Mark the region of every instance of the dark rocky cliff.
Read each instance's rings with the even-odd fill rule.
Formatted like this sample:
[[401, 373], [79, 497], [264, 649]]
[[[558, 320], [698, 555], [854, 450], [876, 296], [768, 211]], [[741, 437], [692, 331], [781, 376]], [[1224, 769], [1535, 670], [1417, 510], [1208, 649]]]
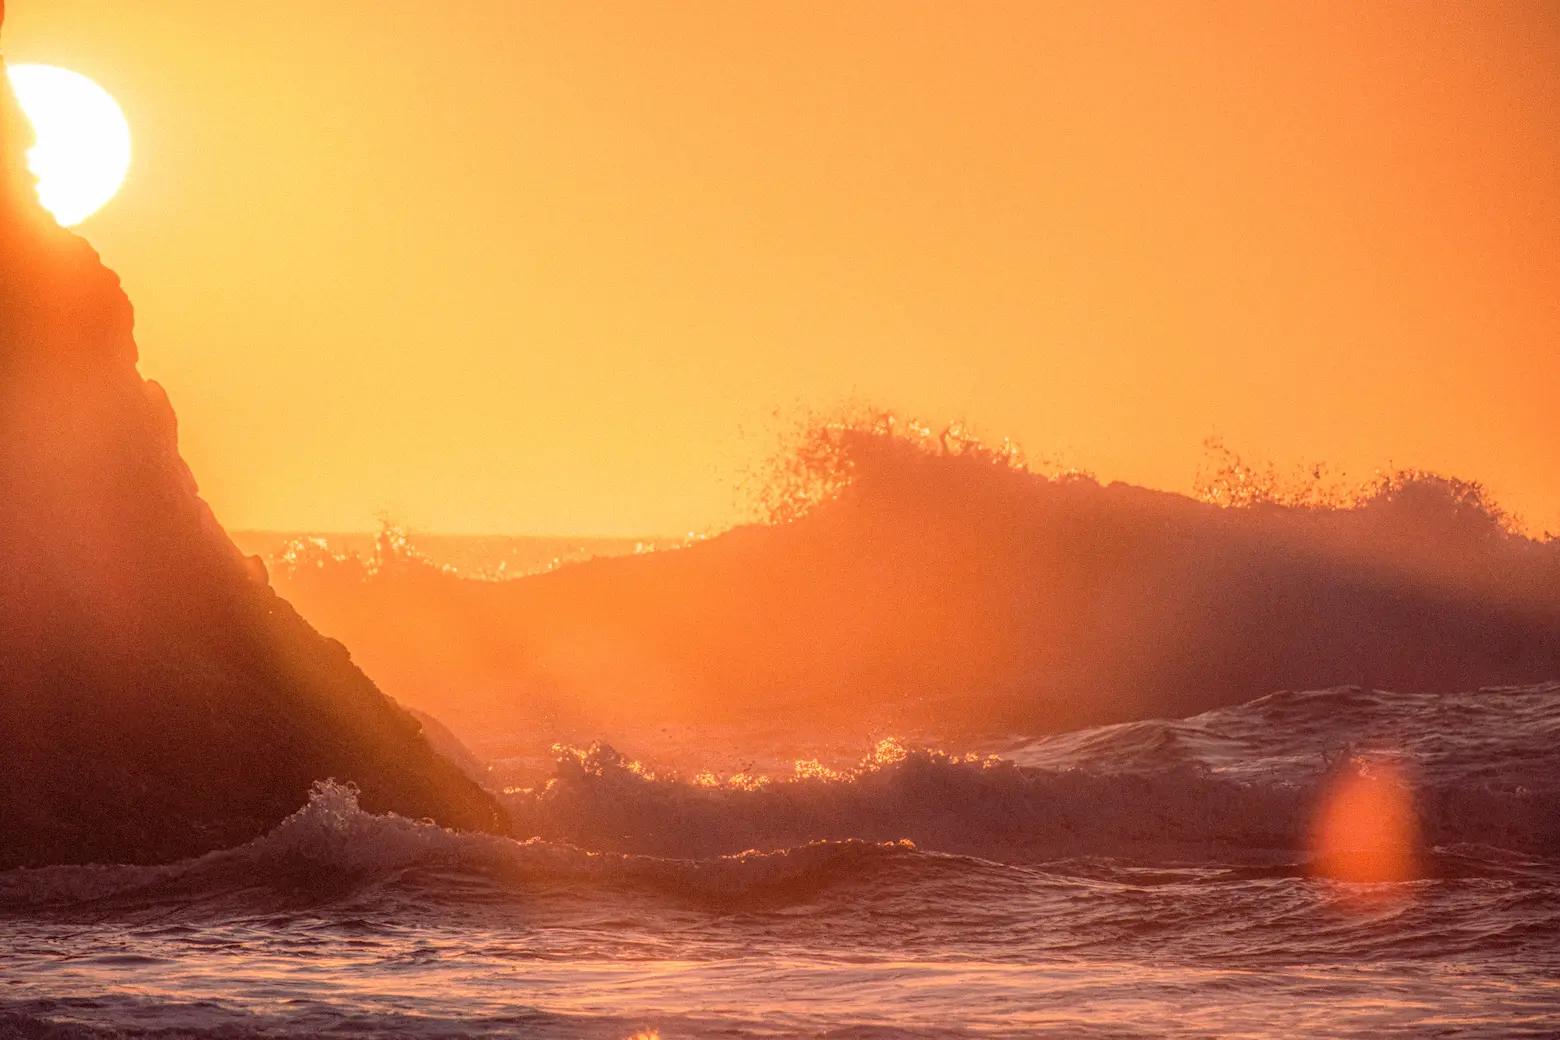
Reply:
[[304, 804], [312, 782], [332, 777], [360, 785], [364, 808], [432, 819], [460, 828], [503, 830], [506, 822], [496, 802], [427, 744], [417, 721], [378, 690], [351, 661], [345, 647], [314, 632], [238, 552], [203, 502], [177, 450], [175, 416], [161, 387], [138, 376], [132, 308], [116, 277], [82, 238], [57, 226], [40, 206], [24, 159], [31, 131], [0, 75], [0, 424], [0, 867], [63, 862], [152, 862], [187, 856], [252, 839]]

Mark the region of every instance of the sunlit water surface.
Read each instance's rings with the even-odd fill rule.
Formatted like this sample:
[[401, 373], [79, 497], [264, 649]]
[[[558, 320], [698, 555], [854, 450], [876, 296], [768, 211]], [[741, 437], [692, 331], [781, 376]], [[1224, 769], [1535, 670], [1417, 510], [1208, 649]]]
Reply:
[[[1011, 752], [1007, 763], [895, 754], [853, 776], [776, 782], [761, 790], [711, 790], [592, 765], [553, 786], [574, 800], [529, 805], [532, 818], [581, 811], [585, 795], [613, 799], [618, 843], [657, 849], [681, 843], [688, 855], [584, 851], [558, 840], [519, 843], [361, 813], [347, 790], [325, 786], [299, 815], [251, 846], [168, 867], [53, 868], [0, 875], [0, 1036], [539, 1036], [543, 1037], [948, 1036], [1552, 1036], [1560, 1034], [1560, 793], [1554, 737], [1560, 724], [1560, 686], [1425, 699], [1351, 690], [1277, 696], [1190, 720], [1111, 727], [1034, 742]], [[1344, 748], [1380, 754], [1387, 747], [1413, 780], [1426, 843], [1419, 878], [1387, 885], [1316, 878], [1298, 816]], [[765, 852], [722, 854], [722, 819]]]

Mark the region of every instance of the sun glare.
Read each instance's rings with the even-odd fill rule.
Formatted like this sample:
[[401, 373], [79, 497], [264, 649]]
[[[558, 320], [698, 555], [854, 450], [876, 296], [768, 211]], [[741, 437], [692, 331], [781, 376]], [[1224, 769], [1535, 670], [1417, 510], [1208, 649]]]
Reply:
[[38, 179], [40, 203], [64, 226], [75, 226], [96, 212], [117, 193], [127, 173], [131, 156], [131, 136], [128, 124], [117, 102], [91, 79], [69, 70], [43, 65], [20, 65], [9, 68], [10, 79], [20, 106], [33, 125], [37, 142], [29, 153], [29, 166]]

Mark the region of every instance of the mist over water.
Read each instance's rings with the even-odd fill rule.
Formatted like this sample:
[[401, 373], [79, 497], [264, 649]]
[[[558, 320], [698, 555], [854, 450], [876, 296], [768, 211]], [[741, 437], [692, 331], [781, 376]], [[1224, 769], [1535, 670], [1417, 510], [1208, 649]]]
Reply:
[[[869, 743], [891, 736], [996, 749], [1025, 734], [1156, 717], [1186, 716], [1282, 690], [1345, 686], [1437, 693], [1545, 681], [1560, 675], [1560, 541], [1527, 535], [1474, 483], [1419, 472], [1386, 473], [1355, 487], [1314, 477], [1291, 481], [1225, 452], [1200, 479], [1197, 499], [1028, 466], [1017, 449], [876, 416], [807, 427], [749, 482], [765, 521], [688, 543], [580, 543], [525, 578], [492, 581], [499, 568], [470, 558], [473, 547], [387, 529], [373, 547], [323, 539], [270, 543], [273, 584], [400, 701], [435, 716], [488, 759], [527, 759], [532, 774], [550, 765], [552, 743], [613, 745], [708, 766], [730, 748], [771, 765], [792, 753], [848, 766]], [[516, 539], [484, 546], [500, 562], [552, 551], [546, 542]]]

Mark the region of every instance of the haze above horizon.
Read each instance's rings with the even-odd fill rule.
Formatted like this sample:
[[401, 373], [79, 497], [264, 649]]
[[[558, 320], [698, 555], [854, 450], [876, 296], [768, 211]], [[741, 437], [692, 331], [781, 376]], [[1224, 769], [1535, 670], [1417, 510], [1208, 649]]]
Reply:
[[143, 373], [167, 386], [180, 418], [183, 453], [229, 529], [367, 530], [382, 511], [426, 531], [628, 535], [713, 529], [737, 517], [731, 479], [768, 448], [772, 413], [857, 399], [934, 420], [955, 418], [1112, 479], [1188, 491], [1208, 436], [1281, 465], [1321, 459], [1354, 474], [1392, 463], [1479, 479], [1534, 529], [1560, 530], [1560, 253], [1560, 14], [1540, 3], [1474, 7], [958, 4], [603, 4], [223, 3], [10, 0], [5, 57], [79, 70], [117, 97], [136, 132], [137, 160], [118, 199], [79, 228], [123, 278], [137, 310]]

